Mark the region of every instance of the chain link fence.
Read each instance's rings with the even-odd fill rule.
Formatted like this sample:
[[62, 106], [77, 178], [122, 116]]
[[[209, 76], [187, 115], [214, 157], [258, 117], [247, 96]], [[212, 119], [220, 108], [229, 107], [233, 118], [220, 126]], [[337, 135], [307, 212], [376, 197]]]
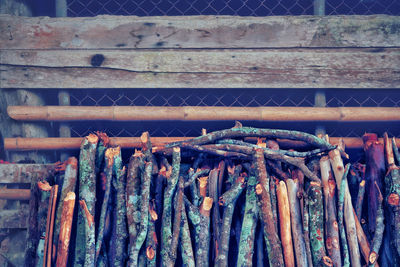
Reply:
[[[102, 90], [70, 90], [71, 105], [80, 106], [182, 106], [224, 106], [247, 107], [267, 106], [280, 107], [291, 106], [312, 107], [314, 103], [315, 89], [248, 89], [244, 90], [234, 89], [157, 89]], [[98, 130], [104, 131], [111, 136], [131, 137], [138, 136], [144, 131], [149, 131], [152, 136], [198, 136], [204, 127], [209, 131], [232, 127], [234, 121], [201, 121], [197, 122], [163, 121], [151, 121], [130, 123], [126, 122], [94, 122], [89, 125], [85, 123], [71, 123], [72, 135], [76, 137], [84, 136], [91, 132]], [[390, 122], [353, 122], [349, 123], [327, 122], [273, 122], [245, 121], [244, 125], [249, 126], [269, 128], [294, 129], [313, 133], [317, 125], [323, 125], [330, 136], [359, 137], [366, 132], [375, 132], [381, 135], [388, 130], [390, 136], [400, 137], [400, 125]], [[396, 90], [333, 90], [325, 90], [327, 107], [400, 107], [400, 92]]]
[[[68, 0], [68, 16], [75, 17], [79, 16], [83, 17], [100, 15], [104, 14], [113, 15], [159, 16], [218, 15], [255, 16], [288, 15], [313, 15], [314, 9], [313, 0], [247, 0], [243, 1], [231, 0], [217, 1], [195, 0]], [[400, 15], [400, 1], [396, 0], [326, 0], [326, 15], [366, 15], [377, 14]]]

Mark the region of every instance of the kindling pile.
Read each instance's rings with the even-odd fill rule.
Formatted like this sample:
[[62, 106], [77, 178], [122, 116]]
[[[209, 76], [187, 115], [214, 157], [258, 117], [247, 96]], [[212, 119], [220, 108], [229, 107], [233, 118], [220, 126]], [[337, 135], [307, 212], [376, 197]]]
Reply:
[[[150, 135], [146, 132], [141, 135], [142, 149], [136, 150], [125, 166], [119, 147], [110, 147], [107, 135], [103, 133], [90, 134], [82, 141], [79, 159], [71, 158], [61, 166], [64, 175], [50, 182], [44, 181], [38, 182], [39, 202], [37, 213], [40, 238], [35, 246], [27, 248], [37, 255], [29, 263], [46, 266], [66, 266], [67, 262], [76, 266], [295, 266], [359, 266], [366, 265], [397, 266], [400, 249], [400, 173], [399, 168], [400, 156], [394, 139], [390, 140], [386, 134], [382, 143], [375, 134], [364, 134], [365, 164], [343, 164], [349, 161], [343, 145], [332, 146], [327, 137], [320, 138], [304, 132], [270, 129], [250, 128], [237, 124], [234, 128], [208, 133], [192, 139], [167, 144], [161, 147], [152, 147]], [[280, 148], [279, 140], [292, 140], [297, 150]]]

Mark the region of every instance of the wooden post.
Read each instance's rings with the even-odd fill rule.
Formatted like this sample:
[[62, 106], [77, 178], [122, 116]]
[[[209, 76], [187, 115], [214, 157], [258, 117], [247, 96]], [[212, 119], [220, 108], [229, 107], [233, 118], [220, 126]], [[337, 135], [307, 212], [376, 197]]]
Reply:
[[[69, 92], [65, 90], [61, 90], [58, 94], [58, 101], [60, 106], [70, 106], [70, 96]], [[60, 123], [59, 128], [59, 137], [67, 137], [67, 138], [71, 137], [71, 130], [68, 124], [63, 122], [64, 123]], [[60, 153], [60, 161], [64, 161], [67, 160], [70, 155], [70, 154], [64, 151]], [[59, 9], [58, 4], [60, 4], [60, 2], [65, 2], [65, 0], [56, 0], [56, 9], [57, 17], [59, 12], [58, 7]], [[66, 9], [65, 11], [65, 16], [66, 14]]]
[[325, 14], [325, 0], [314, 0], [314, 15], [320, 16], [324, 16]]

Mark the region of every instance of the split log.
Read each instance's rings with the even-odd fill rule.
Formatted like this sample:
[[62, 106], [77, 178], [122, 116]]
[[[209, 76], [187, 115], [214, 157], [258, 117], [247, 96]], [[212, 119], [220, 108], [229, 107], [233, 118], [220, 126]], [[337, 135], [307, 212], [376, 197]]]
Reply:
[[321, 178], [323, 189], [324, 195], [325, 217], [326, 242], [326, 246], [328, 254], [332, 260], [333, 266], [337, 267], [342, 266], [342, 262], [340, 250], [339, 236], [336, 207], [336, 197], [335, 199], [336, 184], [332, 174], [330, 163], [328, 157], [322, 157], [320, 160]]
[[364, 149], [366, 156], [366, 171], [365, 175], [366, 185], [366, 190], [368, 194], [368, 228], [372, 237], [375, 231], [375, 227], [376, 215], [378, 207], [378, 198], [379, 196], [375, 182], [376, 181], [380, 190], [382, 190], [382, 182], [384, 179], [386, 171], [384, 155], [384, 145], [377, 140], [377, 134], [364, 134], [363, 138], [364, 142]]
[[[142, 247], [145, 241], [148, 229], [149, 211], [150, 192], [150, 188], [153, 166], [151, 161], [145, 163], [145, 169], [142, 175], [141, 182], [141, 188], [140, 205], [141, 203], [140, 212], [140, 224], [134, 246], [131, 249], [130, 266], [137, 266], [139, 258], [139, 254]], [[164, 230], [164, 224], [163, 227]]]
[[58, 185], [53, 185], [51, 189], [47, 214], [46, 229], [45, 238], [44, 249], [43, 266], [50, 267], [52, 262], [53, 237], [54, 222], [55, 214], [55, 210], [57, 198], [58, 190]]
[[192, 244], [192, 240], [191, 240], [189, 227], [188, 220], [186, 213], [186, 210], [185, 205], [182, 205], [182, 218], [180, 234], [180, 248], [182, 260], [182, 263], [186, 266], [195, 266], [195, 261], [193, 249]]
[[375, 182], [375, 187], [376, 185], [379, 194], [378, 197], [378, 204], [376, 218], [375, 231], [370, 252], [368, 259], [369, 259], [368, 263], [373, 266], [376, 262], [378, 258], [379, 254], [380, 248], [382, 244], [383, 235], [385, 227], [384, 222], [383, 201], [383, 197], [379, 189], [377, 182]]
[[324, 233], [324, 220], [322, 191], [321, 184], [311, 181], [309, 187], [307, 196], [308, 198], [309, 217], [310, 236], [310, 240], [312, 256], [312, 261], [313, 265], [323, 266], [324, 262], [323, 259], [326, 254], [325, 248]]
[[359, 185], [358, 193], [357, 195], [356, 204], [355, 208], [357, 217], [360, 221], [361, 220], [363, 204], [364, 200], [365, 188], [365, 180], [362, 180]]
[[68, 192], [66, 196], [63, 200], [62, 216], [61, 217], [59, 236], [57, 253], [57, 257], [56, 266], [59, 267], [63, 267], [67, 266], [69, 246], [70, 242], [70, 237], [72, 229], [71, 230], [72, 225], [74, 209], [75, 205], [75, 192]]
[[186, 197], [184, 197], [185, 203], [188, 209], [188, 216], [194, 228], [195, 236], [195, 260], [196, 266], [209, 266], [209, 254], [210, 232], [210, 211], [212, 207], [213, 201], [210, 197], [205, 197], [199, 207], [194, 206]]
[[[388, 206], [390, 214], [391, 235], [393, 240], [393, 243], [396, 249], [398, 254], [400, 255], [400, 211], [399, 207], [400, 203], [400, 168], [393, 164], [388, 167], [388, 171], [385, 178], [385, 183], [386, 199]], [[387, 143], [386, 150], [390, 149], [390, 144]], [[396, 145], [395, 141], [392, 141], [393, 147], [397, 146]], [[386, 154], [390, 154], [390, 152], [386, 152]], [[396, 156], [396, 150], [394, 150]]]
[[291, 267], [295, 267], [295, 261], [292, 242], [291, 226], [290, 213], [290, 209], [287, 189], [286, 185], [284, 181], [280, 181], [277, 186], [277, 195], [279, 214], [280, 227], [281, 239], [283, 250], [284, 260], [285, 266]]
[[276, 217], [274, 218], [272, 213], [270, 187], [269, 180], [270, 179], [266, 170], [265, 163], [264, 154], [263, 149], [259, 148], [255, 150], [254, 159], [255, 170], [258, 183], [256, 189], [256, 194], [259, 200], [258, 202], [262, 217], [264, 233], [264, 238], [267, 246], [268, 256], [269, 261], [271, 266], [284, 266], [281, 244], [273, 222], [279, 218]]
[[303, 232], [302, 221], [299, 204], [297, 196], [298, 186], [298, 181], [291, 179], [287, 179], [286, 183], [288, 191], [288, 196], [290, 208], [290, 212], [292, 232], [294, 244], [294, 248], [296, 261], [297, 266], [309, 266], [306, 250]]
[[[84, 220], [85, 232], [85, 243], [86, 253], [84, 266], [95, 266], [95, 256], [93, 252], [95, 251], [94, 227], [94, 217], [89, 211], [85, 200], [79, 200], [79, 203], [83, 213], [84, 213], [84, 217], [85, 221]], [[88, 252], [92, 252], [93, 254], [88, 253]]]
[[113, 172], [114, 158], [118, 153], [118, 149], [108, 148], [105, 152], [105, 162], [104, 171], [101, 175], [101, 179], [103, 180], [104, 190], [103, 202], [101, 208], [98, 225], [96, 245], [95, 248], [95, 262], [98, 263], [100, 255], [102, 248], [104, 252], [103, 244], [105, 233], [107, 232], [106, 225], [107, 216], [111, 211], [109, 210], [111, 190], [111, 184], [113, 176]]
[[126, 201], [127, 219], [129, 235], [129, 263], [134, 265], [134, 258], [135, 244], [139, 228], [141, 218], [140, 209], [141, 198], [140, 189], [141, 183], [140, 179], [141, 175], [141, 170], [143, 170], [145, 165], [144, 158], [145, 158], [144, 154], [139, 151], [135, 151], [135, 153], [131, 157], [128, 166], [127, 176], [126, 191]]
[[[370, 262], [369, 261], [370, 245], [366, 235], [365, 234], [360, 222], [357, 217], [355, 213], [353, 210], [355, 218], [356, 232], [358, 241], [360, 248], [361, 253], [366, 263]], [[379, 265], [377, 261], [375, 264], [376, 267], [379, 267]]]
[[170, 261], [169, 254], [169, 250], [171, 245], [172, 235], [172, 212], [173, 204], [172, 202], [174, 193], [179, 180], [180, 164], [181, 159], [180, 152], [180, 148], [176, 146], [173, 150], [172, 173], [170, 179], [168, 179], [168, 184], [164, 194], [164, 198], [162, 220], [161, 246], [161, 253], [162, 261], [163, 265], [169, 266]]
[[47, 181], [38, 181], [37, 185], [39, 192], [40, 199], [38, 205], [37, 219], [38, 225], [38, 233], [39, 237], [38, 242], [36, 249], [36, 266], [42, 266], [46, 264], [45, 257], [44, 259], [45, 241], [47, 228], [47, 224], [48, 220], [47, 219], [51, 205], [50, 204], [51, 189], [53, 189]]
[[220, 245], [220, 233], [221, 221], [218, 202], [219, 200], [219, 193], [222, 182], [219, 186], [219, 181], [221, 176], [224, 172], [224, 164], [222, 160], [218, 166], [218, 167], [210, 171], [209, 174], [208, 192], [209, 192], [208, 196], [213, 199], [214, 203], [211, 212], [212, 229], [213, 233], [212, 238], [212, 245], [211, 258], [213, 262], [218, 256], [218, 252]]
[[[84, 138], [81, 145], [81, 149], [79, 159], [79, 199], [85, 201], [90, 215], [95, 216], [95, 202], [96, 182], [95, 163], [96, 149], [98, 141], [98, 135], [91, 134]], [[75, 251], [74, 265], [81, 266], [87, 261], [89, 263], [94, 261], [95, 251], [89, 251], [86, 247], [86, 242], [90, 242], [95, 239], [94, 226], [87, 229], [92, 232], [86, 238], [85, 232], [85, 219], [83, 209], [78, 209], [78, 220]]]
[[[71, 157], [67, 160], [65, 169], [64, 176], [61, 187], [61, 194], [59, 198], [60, 199], [58, 205], [56, 215], [55, 224], [54, 239], [53, 243], [57, 244], [59, 237], [60, 227], [61, 223], [64, 200], [69, 192], [75, 192], [76, 183], [77, 179], [78, 163], [76, 157]], [[56, 250], [58, 247], [53, 248]], [[53, 253], [55, 255], [59, 253]]]
[[[127, 241], [128, 237], [126, 221], [126, 217], [127, 213], [126, 208], [126, 196], [125, 192], [126, 188], [126, 169], [124, 165], [123, 167], [121, 152], [119, 147], [113, 149], [118, 153], [114, 155], [113, 174], [114, 178], [115, 177], [112, 181], [112, 185], [114, 189], [115, 194], [114, 195], [115, 198], [113, 202], [115, 206], [113, 214], [113, 219], [114, 223], [111, 236], [110, 253], [110, 260], [114, 266], [125, 266], [127, 257], [126, 248]], [[146, 199], [143, 195], [143, 201], [146, 201]], [[146, 228], [148, 222], [146, 219]], [[150, 180], [148, 183], [150, 188]], [[147, 196], [147, 203], [149, 200]]]
[[150, 201], [149, 206], [149, 214], [150, 220], [149, 218], [148, 232], [146, 238], [146, 246], [145, 244], [146, 252], [146, 257], [147, 259], [146, 266], [151, 267], [155, 267], [156, 265], [156, 261], [157, 257], [156, 257], [158, 245], [158, 241], [156, 233], [155, 221], [159, 220], [158, 219], [158, 216], [153, 206]]
[[[240, 237], [238, 256], [237, 262], [237, 266], [251, 266], [252, 264], [253, 257], [255, 245], [255, 232], [258, 219], [258, 208], [262, 208], [257, 206], [257, 199], [255, 189], [257, 182], [257, 176], [253, 173], [249, 173], [249, 177], [247, 182], [245, 204], [245, 209], [243, 217], [242, 226]], [[263, 157], [261, 152], [262, 159]]]
[[[347, 183], [343, 187], [344, 193], [344, 216], [347, 238], [348, 243], [349, 247], [350, 259], [351, 265], [355, 267], [361, 267], [360, 258], [360, 254], [357, 240], [355, 222], [352, 205], [350, 192]], [[345, 174], [345, 170], [341, 156], [339, 149], [335, 149], [331, 151], [330, 150], [329, 155], [336, 182], [338, 188], [341, 188], [341, 182]]]
[[236, 202], [238, 198], [243, 191], [245, 187], [245, 183], [246, 181], [244, 176], [239, 176], [242, 169], [242, 165], [236, 165], [232, 173], [228, 167], [229, 178], [231, 185], [230, 189], [223, 194], [219, 199], [219, 205], [225, 207], [224, 209], [222, 223], [221, 227], [221, 231], [220, 246], [219, 253], [216, 260], [216, 265], [220, 267], [228, 266], [228, 262], [229, 250], [230, 246], [229, 245], [231, 230], [232, 219], [235, 207]]

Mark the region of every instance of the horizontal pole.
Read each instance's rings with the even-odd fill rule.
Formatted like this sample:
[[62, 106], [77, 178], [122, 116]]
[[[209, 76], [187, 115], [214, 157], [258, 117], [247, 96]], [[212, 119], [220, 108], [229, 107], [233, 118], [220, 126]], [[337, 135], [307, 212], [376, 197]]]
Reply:
[[11, 189], [4, 188], [0, 189], [0, 199], [11, 200], [29, 200], [31, 195], [30, 189]]
[[96, 120], [119, 121], [169, 120], [186, 121], [194, 121], [209, 120], [214, 121], [237, 120], [272, 121], [336, 121], [340, 122], [345, 121], [396, 121], [400, 120], [400, 107], [231, 107], [209, 106], [187, 106], [175, 107], [153, 106], [46, 106], [39, 106], [35, 107], [21, 106], [9, 106], [7, 110], [10, 117], [16, 120], [33, 121], [91, 121]]
[[[4, 144], [5, 150], [13, 151], [36, 150], [46, 150], [79, 149], [81, 143], [84, 138], [78, 137], [73, 138], [4, 138]], [[122, 148], [139, 148], [143, 145], [139, 137], [110, 137], [110, 146], [119, 146]], [[162, 146], [168, 143], [192, 138], [194, 137], [151, 137], [151, 140], [154, 147]], [[363, 148], [363, 143], [362, 138], [354, 137], [343, 137], [346, 148], [355, 149]], [[283, 149], [288, 148], [303, 148], [308, 145], [302, 142], [287, 140], [277, 140]], [[333, 144], [338, 144], [341, 137], [330, 137], [330, 142]], [[396, 142], [400, 148], [400, 138], [396, 138]], [[250, 141], [255, 141], [257, 138], [246, 138]]]

